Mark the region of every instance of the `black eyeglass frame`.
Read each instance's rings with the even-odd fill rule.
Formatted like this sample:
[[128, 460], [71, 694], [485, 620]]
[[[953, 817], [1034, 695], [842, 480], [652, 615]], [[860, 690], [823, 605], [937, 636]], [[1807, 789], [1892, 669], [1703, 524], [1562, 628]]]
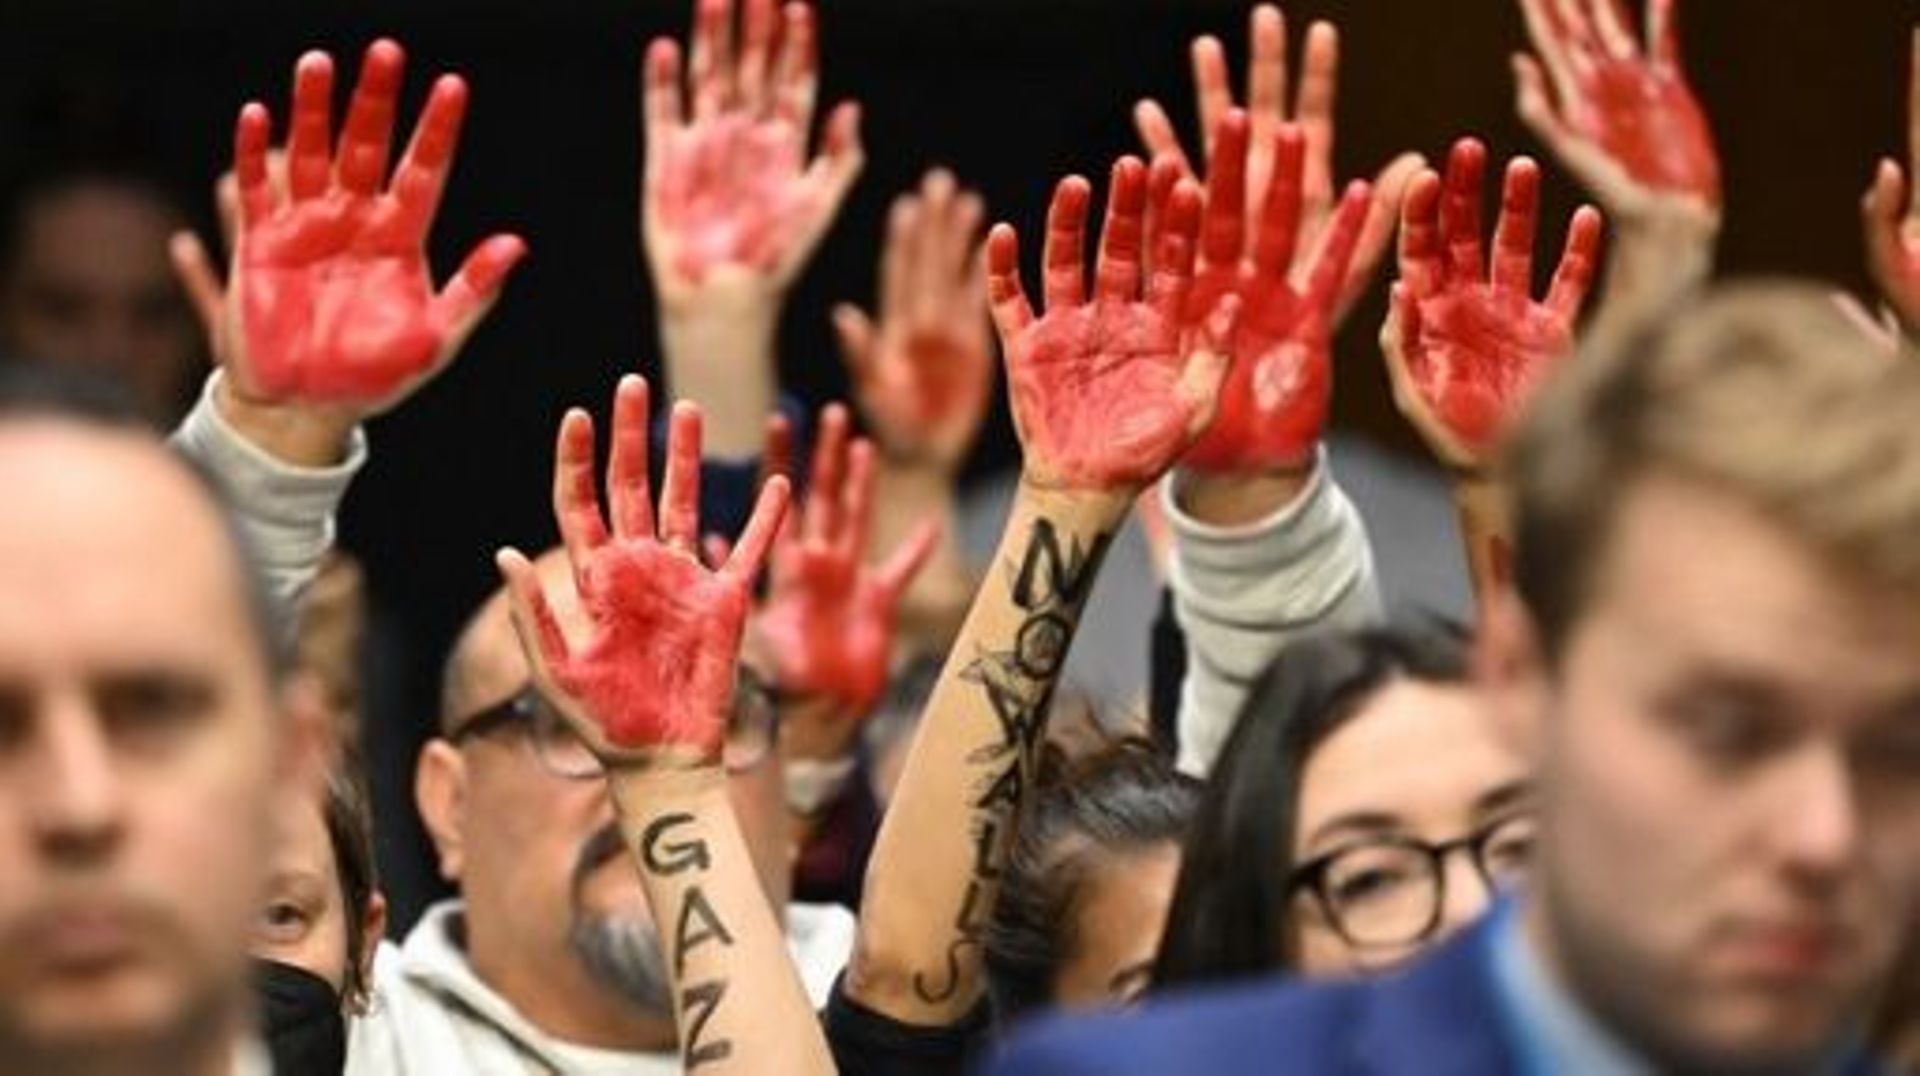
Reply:
[[[1488, 866], [1488, 851], [1497, 839], [1522, 822], [1532, 827], [1536, 817], [1530, 810], [1501, 815], [1459, 838], [1434, 844], [1409, 836], [1394, 835], [1358, 840], [1324, 852], [1297, 866], [1288, 876], [1287, 893], [1290, 899], [1309, 893], [1322, 921], [1349, 946], [1357, 950], [1391, 950], [1419, 944], [1431, 940], [1443, 920], [1447, 897], [1447, 859], [1463, 849], [1490, 894], [1499, 888], [1499, 873]], [[1383, 849], [1400, 849], [1424, 855], [1433, 894], [1426, 922], [1413, 935], [1397, 940], [1359, 938], [1350, 930], [1336, 900], [1327, 892], [1326, 879], [1332, 865], [1347, 855]]]
[[[545, 747], [548, 729], [575, 736], [570, 725], [531, 680], [512, 695], [459, 721], [443, 738], [457, 746], [513, 726], [532, 734], [521, 736], [537, 763], [550, 775], [566, 780], [582, 781], [602, 779], [606, 774], [596, 759], [591, 770], [570, 768], [554, 760]], [[737, 673], [723, 761], [728, 772], [737, 773], [752, 769], [777, 749], [781, 707], [778, 693], [752, 670], [743, 665]], [[742, 732], [763, 732], [755, 741], [742, 742]]]

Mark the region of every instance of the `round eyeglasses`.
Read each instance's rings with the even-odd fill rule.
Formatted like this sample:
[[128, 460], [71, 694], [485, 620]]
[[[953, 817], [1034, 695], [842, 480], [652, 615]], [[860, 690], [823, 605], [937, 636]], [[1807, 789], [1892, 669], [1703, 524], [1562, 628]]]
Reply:
[[[516, 729], [539, 765], [549, 774], [566, 780], [591, 780], [605, 777], [604, 767], [551, 701], [531, 682], [514, 695], [461, 721], [446, 738], [456, 744], [511, 728]], [[722, 762], [731, 774], [753, 769], [775, 750], [778, 740], [779, 708], [774, 691], [757, 675], [743, 668], [736, 678]]]
[[1529, 860], [1537, 825], [1531, 812], [1496, 820], [1456, 840], [1436, 844], [1398, 835], [1360, 840], [1329, 851], [1300, 865], [1290, 878], [1289, 893], [1311, 895], [1327, 924], [1354, 948], [1388, 948], [1414, 945], [1432, 937], [1442, 922], [1446, 898], [1446, 861], [1453, 853], [1464, 850], [1490, 892], [1514, 878]]

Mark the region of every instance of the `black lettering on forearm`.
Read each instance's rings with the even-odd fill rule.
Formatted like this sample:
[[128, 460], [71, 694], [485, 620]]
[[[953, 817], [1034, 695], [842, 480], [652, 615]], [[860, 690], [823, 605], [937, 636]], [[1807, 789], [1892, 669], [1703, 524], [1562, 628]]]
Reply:
[[973, 806], [974, 857], [970, 878], [953, 925], [955, 936], [946, 951], [944, 973], [937, 978], [920, 971], [912, 978], [914, 993], [926, 1004], [940, 1004], [954, 998], [963, 980], [963, 957], [980, 947], [1001, 865], [1008, 822], [1025, 797], [1058, 678], [1064, 666], [1072, 636], [1111, 537], [1101, 534], [1089, 546], [1076, 542], [1064, 550], [1057, 526], [1045, 518], [1034, 521], [1025, 549], [1008, 569], [1009, 597], [1023, 615], [1006, 650], [985, 647], [960, 674], [962, 681], [978, 685], [1000, 732], [997, 742], [985, 743], [968, 753], [967, 764], [982, 771]]
[[733, 945], [732, 935], [708, 901], [700, 888], [696, 884], [687, 890], [680, 909], [675, 935], [675, 977], [684, 975], [686, 958], [691, 950], [704, 943], [716, 940], [726, 947]]
[[732, 1043], [729, 1039], [722, 1037], [709, 1042], [704, 1038], [708, 1023], [719, 1005], [727, 989], [726, 980], [711, 980], [687, 988], [681, 992], [681, 1005], [687, 1029], [683, 1051], [683, 1069], [690, 1071], [704, 1064], [723, 1060], [731, 1056]]
[[705, 842], [697, 838], [661, 845], [670, 831], [694, 824], [695, 820], [691, 814], [677, 812], [661, 816], [649, 824], [644, 831], [641, 842], [641, 857], [647, 869], [656, 875], [670, 877], [691, 869], [704, 871], [710, 868], [709, 852]]

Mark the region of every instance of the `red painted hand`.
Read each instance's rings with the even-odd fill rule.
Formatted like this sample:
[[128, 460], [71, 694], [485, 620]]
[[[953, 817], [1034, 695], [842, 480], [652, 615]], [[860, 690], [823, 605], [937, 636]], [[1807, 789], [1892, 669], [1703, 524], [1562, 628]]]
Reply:
[[1678, 201], [1692, 211], [1718, 220], [1722, 199], [1720, 170], [1711, 130], [1681, 66], [1671, 0], [1648, 0], [1645, 49], [1634, 40], [1621, 0], [1521, 0], [1538, 59], [1519, 53], [1514, 58], [1519, 113], [1524, 121], [1614, 214], [1629, 215], [1646, 211], [1658, 200]]
[[903, 195], [894, 202], [880, 266], [880, 321], [877, 325], [855, 306], [842, 303], [833, 316], [860, 407], [888, 454], [896, 460], [928, 464], [950, 474], [961, 466], [986, 414], [992, 393], [995, 367], [985, 309], [984, 277], [977, 234], [984, 210], [977, 194], [957, 191], [952, 174], [938, 169], [927, 174], [918, 195]]
[[991, 230], [987, 247], [989, 296], [1007, 364], [1014, 420], [1024, 449], [1024, 477], [1038, 487], [1133, 494], [1168, 470], [1212, 419], [1239, 307], [1237, 297], [1228, 294], [1213, 311], [1201, 313], [1190, 305], [1201, 194], [1189, 179], [1155, 187], [1166, 192], [1158, 254], [1149, 280], [1141, 262], [1148, 181], [1144, 164], [1127, 156], [1113, 166], [1092, 299], [1086, 297], [1083, 264], [1090, 185], [1078, 175], [1060, 181], [1049, 211], [1044, 257], [1045, 314], [1037, 319], [1019, 279], [1017, 233], [1004, 222]]
[[[1294, 107], [1288, 112], [1288, 43], [1285, 16], [1276, 4], [1257, 4], [1250, 16], [1246, 108], [1251, 127], [1251, 154], [1241, 171], [1248, 192], [1239, 201], [1246, 213], [1245, 230], [1258, 233], [1263, 198], [1276, 168], [1276, 134], [1283, 123], [1296, 123], [1305, 136], [1304, 171], [1300, 180], [1299, 251], [1318, 250], [1323, 233], [1333, 224], [1337, 205], [1332, 167], [1340, 40], [1335, 26], [1322, 20], [1309, 27]], [[1380, 172], [1340, 285], [1332, 323], [1336, 326], [1370, 285], [1387, 249], [1406, 182], [1425, 164], [1417, 154], [1402, 154]], [[1218, 38], [1203, 36], [1192, 42], [1192, 65], [1205, 158], [1210, 172], [1219, 169], [1221, 125], [1234, 105], [1224, 50]], [[1137, 131], [1152, 158], [1171, 156], [1189, 176], [1195, 173], [1164, 108], [1151, 99], [1138, 102], [1134, 115]]]
[[771, 590], [758, 627], [774, 654], [779, 686], [784, 694], [831, 699], [843, 716], [858, 718], [869, 713], [884, 693], [890, 668], [896, 611], [900, 597], [932, 551], [940, 533], [933, 524], [923, 525], [881, 565], [865, 564], [873, 494], [873, 449], [864, 439], [855, 439], [849, 449], [849, 420], [845, 408], [834, 404], [823, 412], [804, 507], [790, 518], [775, 546], [770, 577]]
[[1573, 348], [1573, 326], [1592, 281], [1603, 226], [1598, 211], [1584, 206], [1573, 216], [1564, 253], [1544, 303], [1530, 299], [1540, 177], [1538, 167], [1524, 156], [1508, 164], [1490, 271], [1480, 237], [1480, 201], [1487, 151], [1476, 139], [1462, 139], [1453, 149], [1444, 183], [1430, 170], [1413, 180], [1403, 211], [1399, 276], [1382, 338], [1397, 404], [1443, 463], [1463, 471], [1485, 467], [1498, 440], [1544, 372]]
[[673, 411], [657, 533], [648, 477], [648, 396], [645, 381], [633, 375], [622, 379], [616, 398], [607, 482], [611, 530], [594, 489], [594, 435], [588, 414], [570, 410], [559, 429], [553, 501], [585, 623], [573, 631], [556, 614], [525, 556], [504, 549], [497, 560], [507, 583], [515, 627], [541, 690], [557, 702], [577, 732], [609, 765], [664, 761], [680, 765], [719, 764], [752, 585], [784, 516], [789, 494], [785, 477], [769, 478], [740, 540], [723, 566], [709, 571], [697, 557], [700, 411], [682, 402]]
[[1890, 158], [1881, 162], [1862, 207], [1870, 270], [1883, 295], [1898, 313], [1909, 334], [1920, 336], [1920, 194], [1909, 186], [1920, 173], [1920, 30], [1914, 32], [1909, 104], [1909, 170]]
[[1371, 195], [1366, 182], [1351, 183], [1317, 253], [1303, 268], [1303, 280], [1296, 285], [1292, 272], [1301, 217], [1305, 138], [1300, 128], [1285, 124], [1275, 133], [1274, 170], [1253, 235], [1246, 234], [1244, 205], [1249, 123], [1238, 109], [1228, 112], [1216, 139], [1200, 241], [1199, 267], [1191, 304], [1203, 311], [1228, 292], [1240, 297], [1241, 316], [1232, 347], [1232, 367], [1221, 390], [1218, 416], [1183, 460], [1189, 467], [1208, 472], [1298, 471], [1310, 466], [1326, 420], [1331, 397], [1331, 336], [1338, 293], [1360, 235]]
[[826, 231], [862, 167], [858, 106], [844, 102], [828, 118], [821, 154], [808, 163], [806, 155], [818, 84], [815, 17], [809, 5], [792, 1], [776, 12], [775, 0], [745, 0], [741, 29], [736, 41], [734, 0], [697, 0], [691, 59], [692, 113], [685, 108], [679, 47], [669, 39], [654, 40], [647, 53], [645, 87], [646, 158], [643, 185], [643, 242], [662, 301], [678, 302], [719, 273], [743, 274], [778, 291], [790, 283]]
[[296, 66], [292, 120], [282, 185], [269, 178], [268, 152], [271, 122], [267, 108], [254, 102], [242, 109], [237, 125], [234, 168], [239, 213], [230, 288], [223, 294], [200, 244], [188, 235], [176, 240], [174, 258], [191, 296], [215, 331], [214, 348], [233, 390], [252, 404], [321, 404], [355, 418], [380, 412], [397, 404], [450, 361], [493, 303], [508, 273], [526, 252], [519, 237], [499, 234], [481, 243], [441, 292], [434, 293], [424, 244], [451, 167], [469, 92], [458, 75], [437, 80], [410, 144], [383, 190], [405, 54], [393, 41], [381, 40], [369, 47], [337, 147], [330, 145], [333, 63], [325, 53], [308, 52]]

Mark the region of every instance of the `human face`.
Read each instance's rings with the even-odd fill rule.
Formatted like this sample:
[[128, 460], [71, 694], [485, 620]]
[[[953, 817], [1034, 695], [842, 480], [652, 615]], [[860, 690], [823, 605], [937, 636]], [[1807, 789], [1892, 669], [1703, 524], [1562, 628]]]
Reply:
[[224, 1049], [246, 999], [248, 928], [255, 914], [268, 854], [270, 789], [308, 778], [276, 720], [274, 695], [232, 549], [207, 498], [157, 440], [50, 421], [0, 423], [0, 487], [8, 491], [8, 510], [0, 513], [0, 1055], [33, 1072], [69, 1064], [191, 1071], [186, 1054]]
[[[443, 871], [459, 883], [466, 906], [468, 950], [481, 977], [548, 1033], [587, 1045], [655, 1048], [649, 1037], [672, 1036], [671, 1008], [654, 1002], [655, 989], [614, 990], [590, 968], [574, 943], [584, 936], [652, 939], [655, 928], [636, 867], [625, 851], [603, 777], [561, 777], [527, 739], [528, 721], [501, 724], [495, 732], [432, 745], [422, 767], [422, 807], [440, 849]], [[501, 595], [494, 596], [461, 641], [463, 692], [482, 711], [527, 689], [531, 676]], [[756, 824], [770, 803], [782, 823], [777, 756], [768, 750], [755, 765], [730, 773], [729, 791], [756, 864], [775, 877], [762, 876], [771, 900], [785, 905], [784, 825]], [[549, 554], [536, 563], [565, 631], [587, 632], [564, 557]], [[436, 795], [429, 773], [437, 768], [458, 770], [458, 796]], [[458, 809], [439, 811], [433, 801], [457, 799]]]
[[1738, 501], [1697, 484], [1653, 475], [1627, 492], [1583, 610], [1553, 667], [1541, 672], [1522, 617], [1509, 617], [1492, 668], [1515, 669], [1505, 694], [1518, 716], [1537, 718], [1542, 835], [1528, 931], [1554, 970], [1628, 1041], [1666, 1067], [1716, 1069], [1806, 1064], [1851, 1031], [1913, 917], [1920, 888], [1920, 612], [1911, 595], [1865, 585]]
[[[1501, 835], [1481, 859], [1490, 866], [1513, 864], [1524, 856], [1529, 831], [1529, 782], [1525, 759], [1504, 736], [1478, 692], [1467, 687], [1396, 678], [1377, 691], [1315, 748], [1301, 771], [1293, 861], [1301, 864], [1343, 849], [1393, 846], [1391, 842], [1408, 841], [1439, 845], [1487, 832]], [[1487, 877], [1465, 851], [1444, 857], [1437, 894], [1438, 913], [1430, 933], [1389, 944], [1355, 944], [1330, 921], [1328, 908], [1306, 889], [1295, 892], [1288, 904], [1295, 930], [1296, 970], [1310, 976], [1347, 975], [1377, 971], [1400, 962], [1479, 917], [1492, 899]]]
[[1135, 1002], [1146, 989], [1160, 943], [1179, 868], [1179, 845], [1167, 840], [1136, 851], [1109, 856], [1099, 860], [1083, 884], [1073, 914], [1076, 948], [1055, 974], [1054, 1003], [1066, 1009], [1093, 1009]]
[[267, 890], [256, 925], [252, 951], [254, 956], [302, 968], [325, 980], [338, 996], [344, 992], [351, 961], [347, 915], [364, 914], [364, 910], [348, 910], [340, 882], [338, 862], [320, 804], [304, 797], [284, 804], [273, 852]]
[[189, 377], [202, 361], [198, 331], [169, 267], [167, 249], [170, 234], [180, 223], [167, 205], [136, 186], [92, 180], [67, 186], [35, 199], [23, 215], [14, 262], [0, 284], [0, 328], [10, 349], [41, 360], [96, 367], [129, 387], [158, 423], [175, 418]]

